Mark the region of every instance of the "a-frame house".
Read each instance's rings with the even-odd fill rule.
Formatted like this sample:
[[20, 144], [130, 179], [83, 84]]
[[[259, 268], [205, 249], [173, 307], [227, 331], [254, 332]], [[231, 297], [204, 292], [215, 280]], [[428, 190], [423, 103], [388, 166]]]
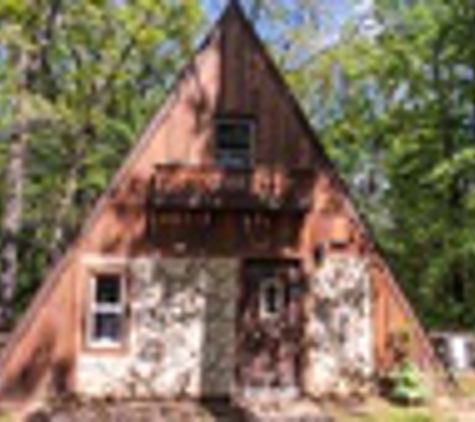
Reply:
[[89, 395], [138, 397], [273, 396], [345, 394], [371, 384], [377, 375], [388, 369], [394, 361], [394, 337], [407, 336], [409, 357], [426, 369], [435, 362], [428, 341], [353, 205], [348, 192], [286, 84], [237, 3], [232, 1], [202, 46], [182, 72], [169, 96], [84, 224], [81, 235], [49, 275], [2, 353], [0, 364], [0, 404], [24, 404], [66, 391]]

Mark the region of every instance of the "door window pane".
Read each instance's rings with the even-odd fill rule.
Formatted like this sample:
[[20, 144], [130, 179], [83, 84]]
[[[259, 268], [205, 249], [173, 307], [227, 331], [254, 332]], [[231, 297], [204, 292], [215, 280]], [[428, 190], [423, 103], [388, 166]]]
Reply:
[[283, 288], [279, 280], [266, 280], [262, 282], [260, 293], [260, 316], [263, 318], [271, 318], [279, 315], [284, 305], [284, 293]]

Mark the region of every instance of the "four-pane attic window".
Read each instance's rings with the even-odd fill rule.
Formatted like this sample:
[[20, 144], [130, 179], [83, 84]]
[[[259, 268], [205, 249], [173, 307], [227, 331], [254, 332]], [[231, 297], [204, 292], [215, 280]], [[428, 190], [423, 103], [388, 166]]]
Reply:
[[225, 168], [249, 168], [251, 165], [251, 154], [254, 131], [254, 124], [253, 120], [246, 118], [218, 118], [215, 124], [215, 156], [217, 164]]

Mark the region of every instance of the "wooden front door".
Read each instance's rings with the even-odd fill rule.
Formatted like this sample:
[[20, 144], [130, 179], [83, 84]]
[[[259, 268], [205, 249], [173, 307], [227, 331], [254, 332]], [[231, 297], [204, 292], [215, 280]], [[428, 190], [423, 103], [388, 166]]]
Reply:
[[303, 327], [302, 320], [302, 295], [304, 286], [299, 265], [294, 261], [250, 261], [245, 264], [242, 272], [241, 291], [238, 310], [238, 379], [241, 389], [247, 394], [273, 393], [292, 394], [298, 393], [300, 356]]

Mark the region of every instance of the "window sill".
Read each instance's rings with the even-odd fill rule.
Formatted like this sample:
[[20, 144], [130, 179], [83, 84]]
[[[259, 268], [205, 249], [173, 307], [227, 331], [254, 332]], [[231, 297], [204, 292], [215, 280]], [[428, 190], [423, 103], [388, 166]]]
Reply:
[[83, 348], [83, 352], [87, 353], [96, 354], [122, 355], [128, 352], [128, 348], [126, 342], [122, 341], [115, 342], [107, 341], [85, 341]]

